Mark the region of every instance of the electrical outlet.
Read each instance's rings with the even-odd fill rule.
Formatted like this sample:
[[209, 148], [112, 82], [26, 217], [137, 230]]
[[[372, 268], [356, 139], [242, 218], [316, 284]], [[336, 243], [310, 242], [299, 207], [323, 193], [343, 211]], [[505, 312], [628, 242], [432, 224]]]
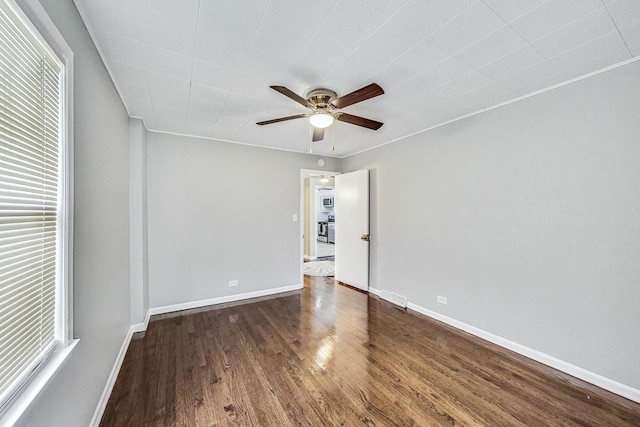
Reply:
[[443, 304], [447, 305], [448, 303], [447, 298], [442, 296], [437, 296], [437, 302]]
[[238, 280], [233, 280], [229, 281], [229, 287], [233, 287], [238, 286]]
[[293, 222], [297, 222], [298, 220], [298, 215], [294, 213], [293, 215], [292, 213], [292, 220]]

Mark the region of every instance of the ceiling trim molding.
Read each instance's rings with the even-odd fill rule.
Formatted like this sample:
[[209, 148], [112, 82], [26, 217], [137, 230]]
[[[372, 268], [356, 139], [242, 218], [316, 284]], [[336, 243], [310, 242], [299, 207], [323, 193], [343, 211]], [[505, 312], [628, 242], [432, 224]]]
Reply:
[[[336, 155], [321, 153], [310, 153], [306, 150], [294, 150], [244, 142], [184, 133], [156, 130], [150, 129], [146, 122], [142, 119], [146, 129], [150, 132], [195, 138], [229, 143], [296, 153], [316, 155], [342, 159], [357, 155], [390, 144], [395, 143], [419, 134], [480, 114], [551, 91], [576, 82], [617, 68], [634, 62], [640, 60], [640, 56], [638, 56], [603, 68], [531, 93], [464, 115], [455, 118], [390, 140], [349, 154], [342, 155]], [[95, 31], [91, 25], [86, 12], [83, 8], [80, 0], [72, 0], [91, 38], [96, 49], [129, 117], [136, 118], [140, 118], [132, 115], [127, 105], [125, 100], [112, 71], [109, 66], [104, 53], [98, 41]]]
[[309, 153], [308, 151], [304, 151], [281, 148], [243, 142], [218, 138], [203, 136], [174, 132], [148, 129], [147, 132], [169, 135], [199, 139], [234, 144], [258, 148], [281, 151], [322, 157], [328, 157], [340, 159], [345, 157], [323, 153]]
[[635, 57], [610, 66], [609, 66], [557, 84], [519, 97], [499, 104], [458, 117], [406, 135], [399, 137], [378, 145], [350, 154], [346, 155], [340, 158], [346, 158], [379, 148], [383, 146], [398, 142], [416, 135], [471, 117], [517, 102], [536, 96], [591, 77], [604, 73], [640, 60], [640, 57]]
[[630, 59], [601, 69], [531, 93], [502, 103], [455, 118], [429, 127], [388, 141], [353, 153], [342, 156], [327, 154], [322, 154], [310, 153], [306, 151], [295, 150], [279, 148], [231, 140], [165, 131], [147, 129], [148, 132], [153, 132], [163, 134], [202, 139], [268, 149], [296, 153], [321, 156], [342, 159], [354, 156], [360, 154], [391, 144], [407, 139], [413, 136], [433, 130], [461, 120], [518, 102], [565, 86], [612, 70], [635, 62], [640, 61], [640, 57], [635, 57]]
[[73, 3], [80, 16], [96, 50], [112, 82], [129, 117], [138, 118], [133, 116], [132, 117], [130, 110], [125, 101], [120, 88], [118, 85], [113, 73], [107, 62], [106, 57], [99, 43], [95, 32], [80, 1], [81, 0], [73, 0]]

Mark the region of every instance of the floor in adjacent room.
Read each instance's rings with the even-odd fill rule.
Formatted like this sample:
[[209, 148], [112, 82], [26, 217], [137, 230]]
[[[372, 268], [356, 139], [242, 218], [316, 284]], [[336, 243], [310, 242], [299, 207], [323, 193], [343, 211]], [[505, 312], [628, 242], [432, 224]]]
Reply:
[[305, 288], [300, 291], [238, 303], [232, 303], [153, 317], [145, 334], [138, 334], [132, 340], [100, 426], [300, 426], [429, 426], [433, 425], [534, 426], [576, 425], [640, 426], [640, 404], [632, 402], [411, 311], [405, 311], [377, 298], [336, 283], [333, 278], [305, 277]]
[[327, 243], [318, 241], [317, 244], [316, 250], [316, 254], [317, 258], [323, 258], [330, 257], [335, 255], [335, 244], [331, 243]]

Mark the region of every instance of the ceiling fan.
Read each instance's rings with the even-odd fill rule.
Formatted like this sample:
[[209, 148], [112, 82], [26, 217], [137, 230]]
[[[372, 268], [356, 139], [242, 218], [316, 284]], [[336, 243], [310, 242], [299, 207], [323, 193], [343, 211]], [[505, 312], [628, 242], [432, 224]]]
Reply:
[[312, 141], [316, 142], [324, 139], [324, 129], [331, 125], [335, 120], [375, 130], [379, 129], [384, 123], [338, 111], [341, 109], [377, 96], [384, 94], [384, 90], [377, 83], [373, 83], [339, 98], [333, 90], [320, 88], [309, 91], [306, 99], [300, 96], [284, 86], [270, 86], [271, 88], [313, 111], [308, 113], [284, 117], [265, 121], [257, 122], [257, 125], [264, 125], [296, 119], [308, 117], [313, 129]]

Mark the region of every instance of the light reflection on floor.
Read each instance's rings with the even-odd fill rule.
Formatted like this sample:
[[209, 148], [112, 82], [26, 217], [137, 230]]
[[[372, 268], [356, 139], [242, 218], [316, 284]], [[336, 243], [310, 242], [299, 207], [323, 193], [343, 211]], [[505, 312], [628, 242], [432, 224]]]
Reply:
[[369, 339], [368, 312], [370, 303], [368, 295], [338, 284], [333, 278], [315, 277], [305, 278], [305, 290], [303, 298], [303, 304], [309, 304], [302, 308], [302, 313], [315, 313], [312, 317], [302, 320], [312, 327], [309, 339], [309, 344], [315, 348], [313, 360], [308, 368], [310, 372], [343, 376], [346, 368], [349, 372], [349, 381], [362, 381], [366, 382], [369, 375], [366, 363], [358, 363], [364, 361], [362, 347], [368, 348]]

